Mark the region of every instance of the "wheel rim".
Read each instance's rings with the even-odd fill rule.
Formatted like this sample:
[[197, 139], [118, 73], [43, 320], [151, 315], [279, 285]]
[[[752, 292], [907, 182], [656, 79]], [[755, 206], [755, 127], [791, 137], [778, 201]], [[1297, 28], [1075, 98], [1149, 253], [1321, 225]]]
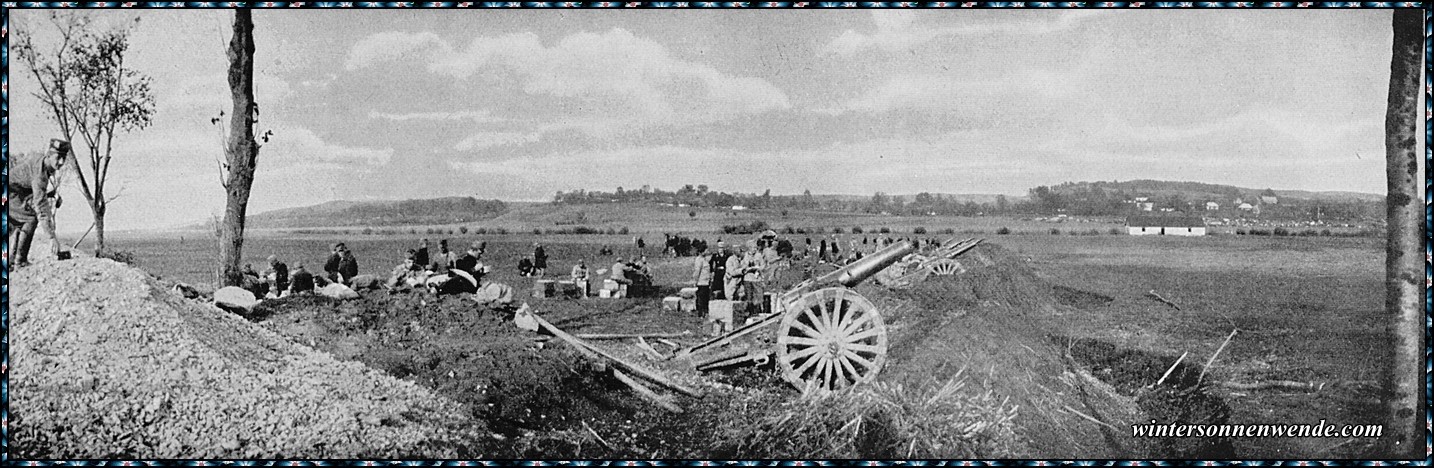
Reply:
[[957, 273], [962, 269], [959, 263], [950, 259], [942, 259], [944, 260], [939, 260], [931, 265], [930, 270], [935, 274], [942, 276], [949, 276]]
[[844, 288], [828, 288], [807, 294], [793, 304], [784, 315], [778, 334], [777, 361], [785, 380], [802, 390], [812, 386], [833, 390], [874, 380], [884, 363], [887, 349], [887, 332], [881, 316], [874, 306], [863, 297]]

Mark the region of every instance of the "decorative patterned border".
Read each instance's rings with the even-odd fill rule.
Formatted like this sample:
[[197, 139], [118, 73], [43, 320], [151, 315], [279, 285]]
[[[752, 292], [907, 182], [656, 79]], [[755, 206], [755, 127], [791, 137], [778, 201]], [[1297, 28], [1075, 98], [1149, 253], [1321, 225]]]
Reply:
[[1424, 2], [1261, 2], [1252, 1], [1232, 2], [952, 2], [427, 2], [282, 2], [267, 1], [263, 2], [0, 2], [5, 9], [24, 8], [284, 8], [641, 8], [645, 9], [704, 8], [734, 9], [739, 8], [1020, 8], [1296, 8], [1428, 8]]
[[[656, 9], [679, 8], [781, 8], [1194, 8], [1418, 8], [1426, 10], [1424, 25], [1424, 96], [1426, 103], [1425, 191], [1426, 221], [1424, 226], [1426, 259], [1425, 402], [1434, 401], [1434, 312], [1434, 243], [1428, 235], [1434, 231], [1434, 173], [1430, 165], [1434, 158], [1434, 73], [1431, 37], [1434, 33], [1434, 17], [1427, 2], [952, 2], [303, 2], [0, 2], [5, 12], [0, 20], [0, 66], [0, 160], [9, 161], [9, 9], [72, 8], [516, 8], [635, 8]], [[1044, 466], [1301, 466], [1434, 466], [1434, 415], [1426, 410], [1426, 448], [1424, 460], [1319, 461], [1315, 460], [1138, 461], [1132, 460], [992, 460], [939, 461], [935, 460], [878, 461], [847, 460], [830, 461], [723, 460], [659, 461], [573, 460], [569, 461], [315, 460], [262, 461], [250, 460], [195, 461], [171, 460], [118, 461], [114, 460], [10, 460], [9, 444], [9, 287], [8, 268], [0, 268], [0, 359], [0, 464], [7, 466], [67, 467], [152, 466], [231, 467], [372, 467], [377, 466], [406, 467], [527, 466], [535, 467], [640, 466], [830, 467], [837, 466], [971, 467]], [[8, 267], [8, 216], [0, 215], [0, 232], [7, 234], [0, 241], [0, 267]], [[0, 206], [8, 206], [8, 163], [0, 172]]]

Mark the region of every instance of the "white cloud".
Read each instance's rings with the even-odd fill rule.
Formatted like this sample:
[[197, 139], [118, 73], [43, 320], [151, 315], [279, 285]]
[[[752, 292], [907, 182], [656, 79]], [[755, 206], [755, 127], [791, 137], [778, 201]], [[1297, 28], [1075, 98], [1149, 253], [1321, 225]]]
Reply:
[[456, 144], [454, 149], [461, 151], [472, 151], [495, 147], [537, 142], [540, 138], [540, 134], [534, 133], [492, 132], [481, 132], [470, 136]]
[[271, 141], [263, 146], [262, 151], [264, 155], [281, 161], [300, 162], [312, 162], [316, 161], [346, 165], [379, 166], [387, 164], [395, 152], [391, 149], [376, 149], [344, 146], [326, 142], [311, 130], [299, 127], [287, 127], [282, 125], [277, 127]]
[[461, 51], [431, 33], [410, 34], [382, 33], [361, 41], [350, 54], [349, 67], [374, 66], [381, 62], [410, 55], [417, 50], [426, 51], [429, 71], [463, 80], [489, 77], [500, 80], [517, 80], [527, 94], [579, 99], [594, 112], [629, 122], [650, 123], [678, 121], [700, 122], [792, 107], [786, 94], [763, 79], [728, 75], [710, 66], [678, 59], [670, 55], [664, 46], [623, 29], [614, 29], [604, 33], [583, 32], [566, 36], [551, 46], [545, 46], [535, 34], [528, 33], [476, 38]]
[[446, 55], [451, 53], [451, 47], [443, 40], [435, 34], [430, 32], [416, 33], [385, 32], [375, 34], [361, 40], [353, 46], [348, 55], [344, 69], [351, 71], [417, 54], [423, 56], [428, 53]]
[[369, 118], [398, 122], [415, 121], [470, 121], [476, 123], [495, 123], [504, 122], [509, 119], [496, 117], [486, 110], [472, 111], [434, 112], [402, 113], [385, 113], [371, 110], [368, 115]]
[[[871, 35], [847, 30], [826, 46], [825, 52], [843, 55], [855, 54], [873, 48], [889, 52], [908, 50], [939, 38], [999, 34], [1034, 35], [1062, 32], [1076, 26], [1091, 18], [1105, 13], [1100, 11], [1073, 10], [1059, 12], [1055, 18], [1038, 21], [1027, 21], [976, 23], [952, 27], [931, 28], [914, 25], [915, 12], [902, 10], [872, 10], [872, 15], [878, 29]], [[1045, 12], [1020, 12], [1009, 17], [1029, 17], [1040, 15]]]
[[826, 147], [799, 151], [745, 151], [665, 145], [586, 150], [540, 158], [515, 157], [501, 160], [451, 160], [449, 167], [478, 175], [532, 181], [562, 188], [605, 188], [650, 184], [671, 189], [686, 183], [704, 183], [730, 191], [759, 192], [770, 187], [775, 193], [798, 193], [804, 189], [827, 193], [871, 193], [875, 191], [952, 191], [954, 187], [986, 184], [985, 190], [997, 189], [988, 175], [994, 173], [1020, 173], [1028, 170], [1034, 156], [1024, 153], [1005, 158], [995, 156], [1013, 152], [1019, 138], [968, 130], [925, 141], [886, 139], [849, 143], [836, 143]]
[[[158, 115], [174, 114], [199, 114], [205, 119], [216, 116], [221, 109], [227, 114], [231, 111], [233, 106], [231, 93], [226, 76], [222, 74], [210, 74], [185, 78], [171, 84], [154, 86], [156, 97], [156, 104], [160, 107]], [[293, 90], [286, 80], [271, 74], [255, 73], [255, 98], [261, 105], [266, 102], [281, 102], [291, 97]]]
[[1006, 109], [1050, 106], [1049, 100], [1071, 96], [1079, 92], [1075, 77], [1081, 73], [1077, 70], [1065, 71], [1038, 69], [1025, 69], [1009, 73], [998, 79], [968, 80], [949, 76], [908, 74], [895, 76], [835, 108], [817, 110], [825, 114], [840, 114], [847, 111], [872, 112], [878, 113], [911, 109], [951, 113], [960, 112], [975, 113], [995, 112]]

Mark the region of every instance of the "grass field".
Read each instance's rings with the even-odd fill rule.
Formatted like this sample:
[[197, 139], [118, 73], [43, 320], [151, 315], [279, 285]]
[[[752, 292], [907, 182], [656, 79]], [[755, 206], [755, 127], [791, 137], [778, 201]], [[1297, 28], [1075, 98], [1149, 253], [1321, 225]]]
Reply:
[[[1326, 387], [1315, 393], [1276, 390], [1219, 392], [1232, 407], [1231, 423], [1266, 424], [1317, 424], [1323, 419], [1332, 424], [1367, 424], [1380, 422], [1378, 381], [1390, 351], [1383, 318], [1383, 245], [1378, 239], [1210, 237], [1193, 239], [1110, 237], [1063, 238], [1014, 235], [998, 241], [1030, 256], [1043, 276], [1051, 283], [1114, 298], [1109, 304], [1059, 318], [1072, 336], [1095, 338], [1142, 351], [1175, 357], [1187, 352], [1202, 365], [1234, 328], [1240, 331], [1209, 369], [1208, 379], [1246, 383], [1279, 380], [1310, 382]], [[1261, 454], [1276, 458], [1368, 456], [1373, 439], [1250, 438], [1234, 440], [1238, 454]], [[1179, 311], [1146, 295], [1151, 290], [1180, 306]]]
[[[1069, 338], [1095, 338], [1121, 347], [1168, 357], [1190, 352], [1190, 362], [1204, 363], [1234, 328], [1240, 332], [1209, 369], [1209, 380], [1240, 382], [1286, 380], [1327, 384], [1320, 392], [1270, 391], [1221, 391], [1232, 409], [1231, 422], [1262, 424], [1314, 423], [1353, 424], [1376, 422], [1378, 373], [1389, 357], [1383, 323], [1383, 243], [1371, 238], [1214, 236], [1194, 238], [1034, 234], [980, 235], [1026, 258], [1045, 280], [1056, 285], [1111, 299], [1100, 304], [1077, 304], [1077, 312], [1050, 317]], [[533, 240], [545, 242], [550, 258], [548, 276], [564, 276], [577, 258], [587, 259], [591, 270], [608, 267], [613, 259], [595, 256], [600, 246], [609, 245], [624, 257], [635, 253], [631, 235], [573, 235], [559, 236], [509, 235], [289, 236], [270, 234], [253, 236], [246, 244], [245, 259], [262, 268], [264, 256], [275, 254], [290, 264], [321, 268], [331, 242], [344, 240], [358, 256], [362, 273], [385, 275], [421, 237], [448, 237], [456, 248], [481, 237], [489, 242], [487, 262], [499, 268], [493, 279], [511, 284], [522, 295], [530, 283], [515, 272], [518, 259], [531, 254]], [[117, 249], [133, 252], [139, 266], [165, 278], [197, 284], [213, 284], [214, 241], [208, 237], [164, 235], [143, 237], [117, 236], [111, 241]], [[1372, 439], [1249, 439], [1234, 440], [1240, 456], [1287, 458], [1331, 458], [1368, 455]], [[663, 262], [655, 281], [670, 286], [689, 281], [684, 263]], [[660, 250], [661, 234], [646, 236], [650, 257]], [[1151, 290], [1180, 306], [1178, 310], [1151, 298]], [[715, 242], [716, 233], [702, 236]]]

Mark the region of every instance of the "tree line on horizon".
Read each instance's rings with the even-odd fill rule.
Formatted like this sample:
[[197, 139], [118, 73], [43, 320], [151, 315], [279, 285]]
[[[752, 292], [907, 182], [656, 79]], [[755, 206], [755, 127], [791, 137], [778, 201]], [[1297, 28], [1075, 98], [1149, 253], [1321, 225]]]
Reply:
[[[857, 197], [815, 196], [807, 189], [800, 195], [772, 195], [769, 189], [760, 194], [714, 191], [706, 185], [685, 185], [674, 192], [648, 186], [631, 191], [618, 186], [615, 191], [584, 190], [558, 191], [552, 203], [573, 205], [641, 202], [667, 204], [673, 206], [794, 210], [917, 216], [1045, 215], [1098, 216], [1124, 216], [1136, 213], [1137, 207], [1129, 201], [1143, 196], [1160, 208], [1170, 208], [1177, 212], [1206, 214], [1205, 201], [1216, 201], [1221, 207], [1217, 214], [1226, 217], [1236, 217], [1249, 214], [1239, 212], [1233, 201], [1242, 197], [1258, 205], [1261, 196], [1275, 196], [1274, 190], [1246, 191], [1237, 187], [1189, 182], [1170, 182], [1139, 180], [1126, 182], [1067, 182], [1053, 186], [1040, 186], [1028, 189], [1026, 197], [1013, 199], [998, 194], [991, 202], [964, 201], [954, 196], [921, 192], [909, 198], [876, 191], [870, 198]], [[1383, 202], [1351, 200], [1340, 201], [1287, 198], [1282, 202], [1263, 206], [1259, 216], [1268, 219], [1350, 220], [1378, 218], [1383, 213]]]

